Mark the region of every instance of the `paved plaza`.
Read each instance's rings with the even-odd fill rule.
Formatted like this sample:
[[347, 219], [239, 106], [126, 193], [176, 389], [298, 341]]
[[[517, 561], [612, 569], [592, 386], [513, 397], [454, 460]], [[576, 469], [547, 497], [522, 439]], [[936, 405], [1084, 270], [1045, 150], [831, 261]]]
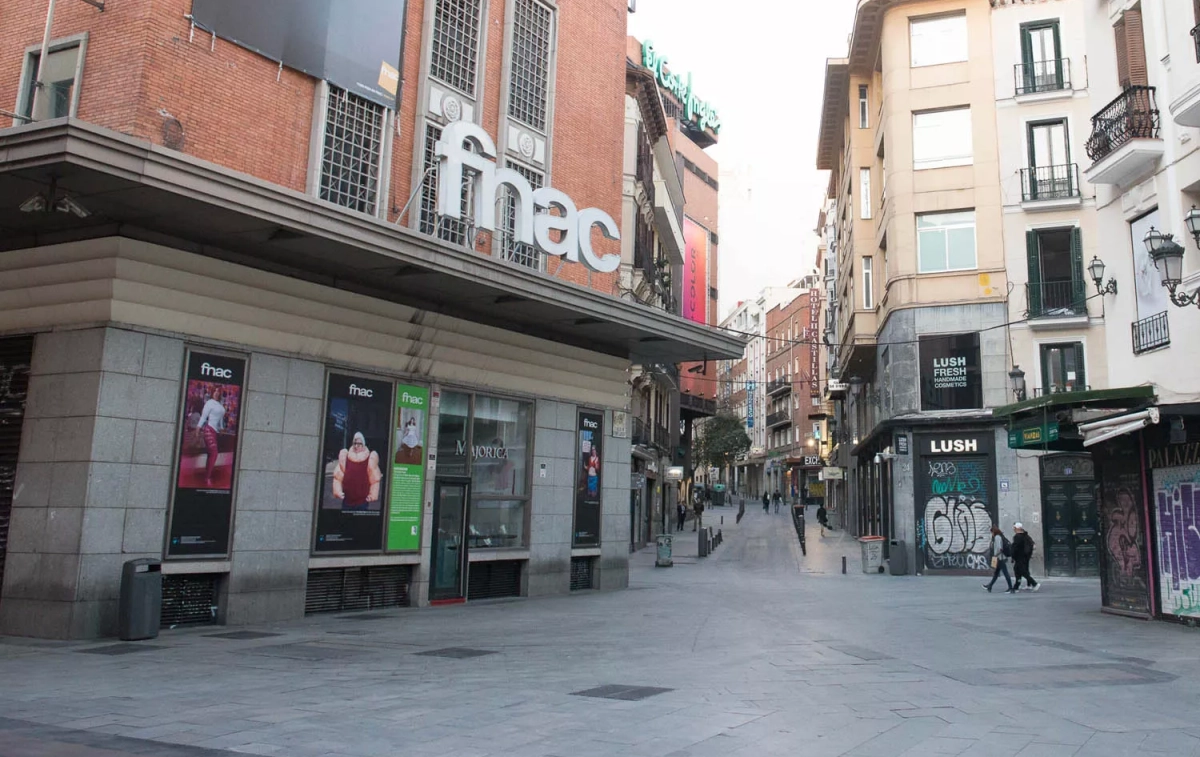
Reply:
[[227, 757], [231, 752], [294, 757], [450, 756], [671, 757], [801, 755], [1011, 755], [1046, 757], [1200, 753], [1200, 631], [1102, 615], [1097, 581], [1049, 579], [1040, 594], [986, 594], [976, 578], [866, 576], [858, 569], [857, 545], [840, 531], [821, 540], [810, 518], [808, 554], [802, 557], [789, 518], [750, 507], [739, 527], [730, 508], [709, 510], [705, 520], [724, 530], [725, 543], [709, 558], [698, 559], [690, 523], [671, 569], [654, 568], [652, 549], [635, 555], [630, 590], [430, 609], [358, 613], [253, 629], [203, 628], [167, 632], [151, 643], [0, 641], [0, 756], [156, 757]]

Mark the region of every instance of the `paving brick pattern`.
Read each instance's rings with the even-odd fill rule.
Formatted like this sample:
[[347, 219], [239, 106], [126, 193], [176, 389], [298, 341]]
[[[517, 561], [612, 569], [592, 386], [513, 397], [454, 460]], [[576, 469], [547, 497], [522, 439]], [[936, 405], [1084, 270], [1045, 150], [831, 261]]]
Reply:
[[[77, 654], [103, 645], [0, 638], [0, 757], [103, 756], [211, 757], [231, 752], [295, 757], [496, 756], [560, 757], [849, 756], [931, 755], [1100, 757], [1139, 754], [1200, 755], [1200, 638], [1194, 629], [1102, 615], [1095, 581], [1048, 579], [1039, 594], [986, 594], [975, 578], [865, 576], [859, 569], [856, 544], [839, 531], [823, 540], [811, 530], [807, 556], [801, 557], [789, 519], [751, 508], [736, 526], [732, 508], [705, 513], [714, 525], [725, 513], [724, 542], [710, 558], [697, 558], [690, 530], [678, 544], [675, 567], [655, 569], [652, 549], [635, 555], [630, 590], [391, 612], [375, 622], [326, 616], [250, 629], [279, 637], [213, 638], [213, 628], [169, 632], [135, 655]], [[493, 652], [475, 657], [428, 654], [449, 648]], [[848, 574], [841, 574], [841, 555], [848, 555]]]

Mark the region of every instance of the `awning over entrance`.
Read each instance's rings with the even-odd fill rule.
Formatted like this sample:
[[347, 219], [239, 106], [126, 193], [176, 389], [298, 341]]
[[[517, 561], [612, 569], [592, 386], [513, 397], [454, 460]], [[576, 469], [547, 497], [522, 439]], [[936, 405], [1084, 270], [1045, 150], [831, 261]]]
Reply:
[[[700, 324], [498, 260], [228, 169], [76, 120], [63, 119], [0, 130], [0, 251], [37, 247], [85, 239], [119, 236], [140, 239], [309, 281], [639, 362], [669, 363], [742, 357], [743, 340]], [[53, 187], [56, 200], [68, 195], [89, 213], [85, 218], [69, 212], [22, 212], [21, 204]]]
[[1079, 451], [1095, 443], [1084, 430], [1098, 419], [1105, 429], [1111, 424], [1102, 419], [1129, 410], [1137, 410], [1153, 405], [1156, 399], [1155, 389], [1151, 386], [1132, 387], [1052, 394], [997, 408], [992, 412], [995, 417], [1009, 419], [1009, 447], [1015, 449], [1039, 449], [1051, 451]]

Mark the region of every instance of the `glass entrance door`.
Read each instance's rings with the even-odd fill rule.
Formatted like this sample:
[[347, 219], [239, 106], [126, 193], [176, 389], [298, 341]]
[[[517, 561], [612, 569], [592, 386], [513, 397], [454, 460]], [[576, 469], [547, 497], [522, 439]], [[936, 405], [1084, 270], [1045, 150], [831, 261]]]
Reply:
[[467, 549], [465, 540], [466, 508], [469, 498], [469, 484], [465, 482], [454, 482], [438, 481], [436, 489], [433, 518], [434, 522], [434, 536], [432, 546], [430, 592], [430, 601], [461, 599], [465, 597], [463, 581], [467, 560]]

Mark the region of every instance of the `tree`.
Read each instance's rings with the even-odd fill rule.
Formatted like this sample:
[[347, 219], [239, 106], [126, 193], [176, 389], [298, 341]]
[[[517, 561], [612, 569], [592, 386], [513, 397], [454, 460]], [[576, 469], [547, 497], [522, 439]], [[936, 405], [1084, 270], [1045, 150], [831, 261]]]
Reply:
[[706, 420], [696, 436], [693, 449], [695, 463], [722, 468], [732, 465], [738, 456], [748, 452], [752, 443], [745, 431], [742, 421], [738, 416], [730, 414], [720, 414]]

